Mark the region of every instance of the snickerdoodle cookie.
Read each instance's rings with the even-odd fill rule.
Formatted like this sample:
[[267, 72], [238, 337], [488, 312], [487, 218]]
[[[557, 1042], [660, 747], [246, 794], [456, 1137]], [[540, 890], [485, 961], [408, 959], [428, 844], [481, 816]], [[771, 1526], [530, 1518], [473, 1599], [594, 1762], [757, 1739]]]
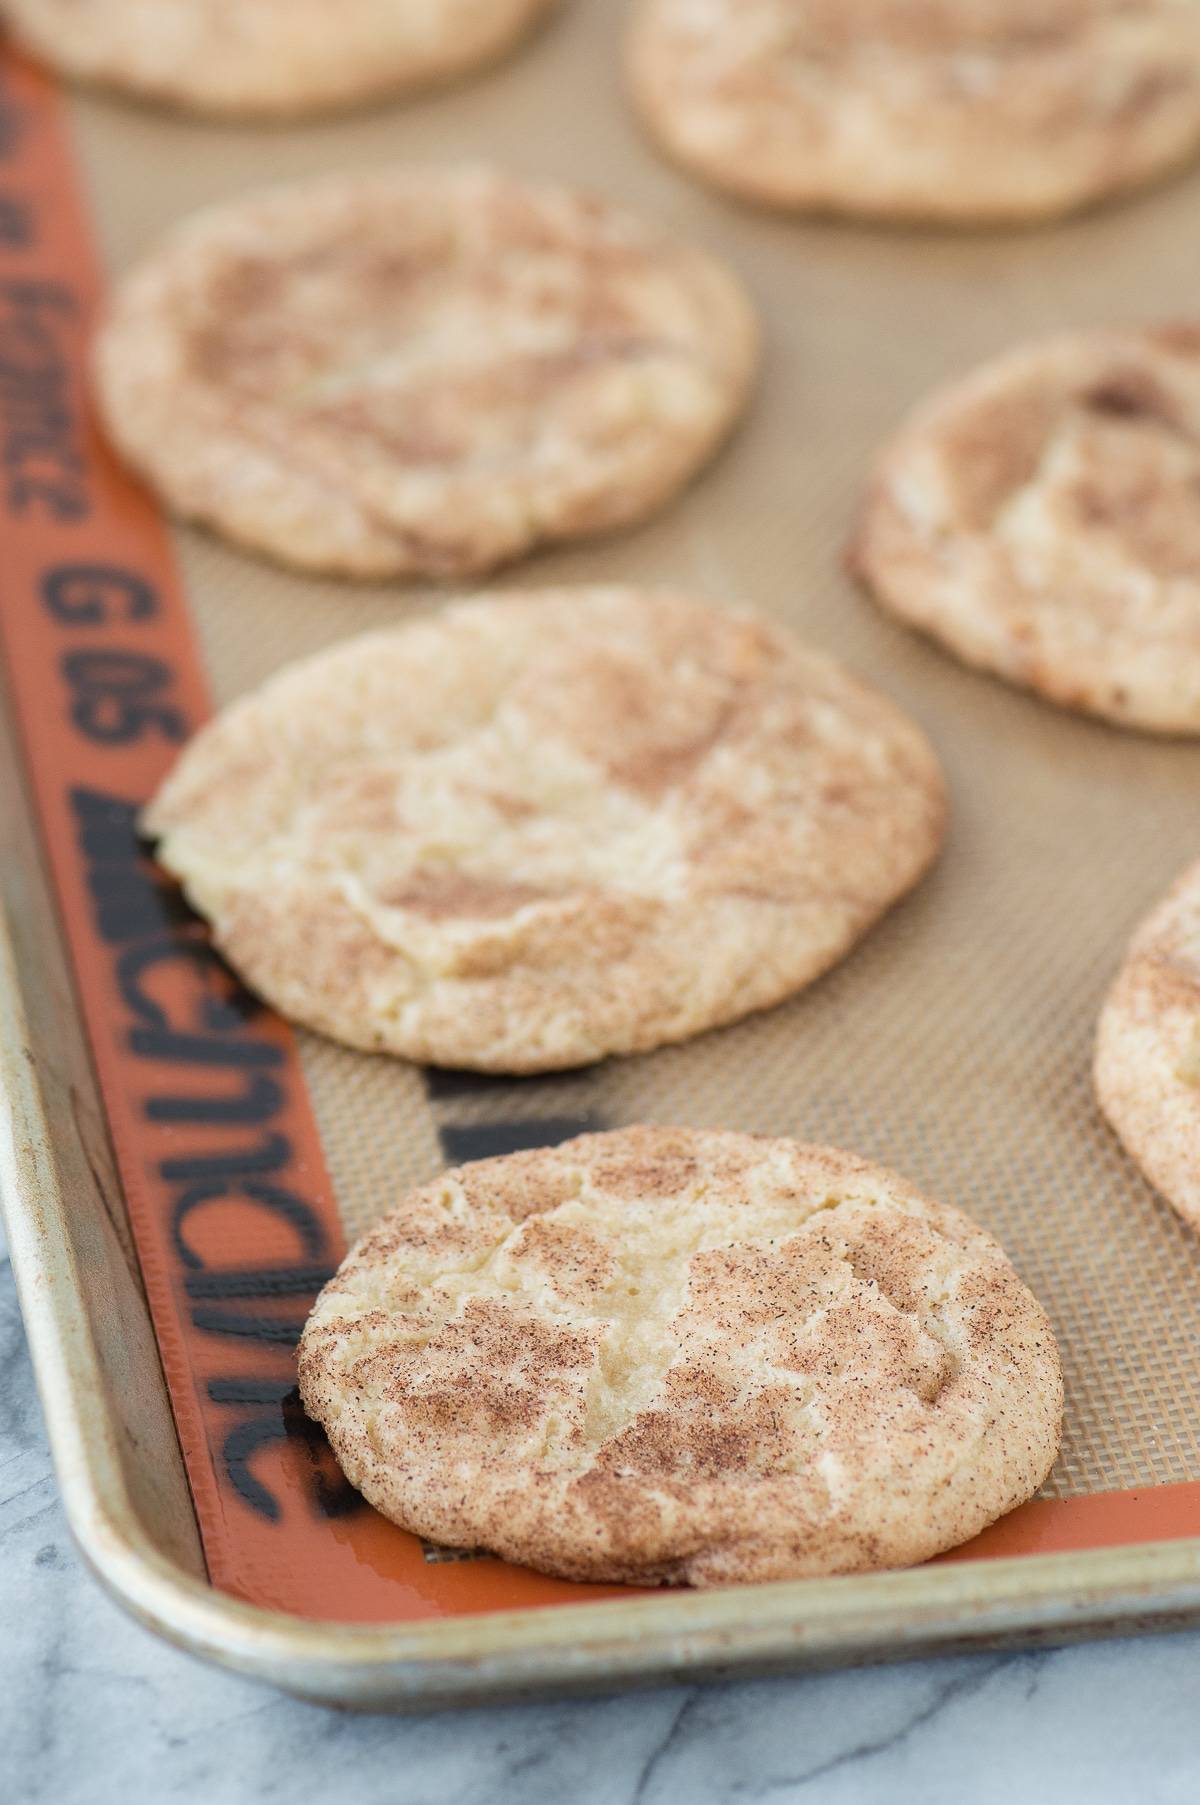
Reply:
[[918, 1562], [967, 1539], [1037, 1490], [1056, 1458], [1063, 1386], [1051, 1324], [994, 1240], [957, 1211], [928, 1201], [898, 1176], [841, 1151], [737, 1134], [642, 1126], [464, 1166], [414, 1192], [359, 1242], [318, 1299], [299, 1345], [300, 1391], [350, 1479], [385, 1516], [442, 1545], [476, 1547], [572, 1579], [703, 1586], [885, 1568]]
[[1029, 220], [1056, 215], [1145, 183], [1200, 148], [1200, 5], [1194, 0], [640, 0], [629, 48], [634, 91], [648, 127], [672, 156], [704, 177], [747, 198], [776, 206], [894, 219], [966, 224]]
[[1165, 733], [1200, 734], [1200, 323], [1091, 331], [1058, 336], [1003, 356], [932, 396], [900, 429], [879, 462], [851, 553], [852, 565], [886, 608], [944, 643], [962, 658], [1058, 702], [1128, 727]]
[[215, 115], [277, 117], [302, 116], [440, 84], [491, 62], [507, 51], [558, 0], [0, 0], [0, 13], [32, 49], [65, 74], [179, 108]]
[[1200, 861], [1187, 869], [1166, 897], [1137, 930], [1100, 1019], [1095, 1066], [1096, 1090], [1105, 1114], [1146, 1176], [1191, 1226], [1200, 1232]]
[[424, 168], [328, 178], [220, 205], [185, 224], [118, 288], [96, 352], [100, 399], [113, 440], [172, 508], [286, 564], [360, 577], [460, 576], [487, 571], [544, 543], [574, 539], [642, 520], [674, 496], [711, 456], [743, 408], [757, 359], [757, 325], [741, 285], [710, 257], [592, 196], [479, 168]]
[[146, 813], [145, 825], [238, 972], [283, 1013], [350, 1044], [452, 1066], [514, 1072], [564, 1067], [671, 1042], [777, 1002], [831, 966], [922, 873], [940, 846], [945, 805], [939, 766], [922, 732], [883, 696], [759, 617], [716, 609], [677, 593], [613, 588], [498, 594], [454, 606], [433, 618], [365, 636], [296, 664], [226, 710], [197, 736]]

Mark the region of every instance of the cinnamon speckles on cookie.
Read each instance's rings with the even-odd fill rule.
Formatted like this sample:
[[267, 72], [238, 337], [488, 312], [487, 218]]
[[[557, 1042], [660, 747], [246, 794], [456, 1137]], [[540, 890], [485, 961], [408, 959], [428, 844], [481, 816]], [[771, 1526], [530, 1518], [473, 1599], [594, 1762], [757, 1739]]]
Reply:
[[644, 519], [677, 493], [716, 450], [744, 406], [757, 360], [757, 326], [741, 284], [714, 260], [594, 196], [481, 168], [426, 168], [328, 178], [231, 202], [187, 222], [119, 286], [97, 348], [98, 396], [115, 443], [172, 508], [288, 565], [358, 577], [457, 577], [490, 570], [543, 544], [596, 534]]
[[1200, 1232], [1200, 862], [1188, 867], [1167, 896], [1137, 930], [1100, 1017], [1094, 1083], [1105, 1114], [1139, 1167], [1185, 1221]]
[[1069, 707], [1133, 728], [1166, 733], [1200, 734], [1200, 330], [1185, 322], [1156, 328], [1100, 329], [1060, 336], [1007, 354], [939, 392], [916, 410], [885, 449], [874, 474], [852, 550], [852, 566], [884, 606], [975, 664]]
[[722, 611], [675, 592], [603, 588], [500, 594], [457, 605], [435, 618], [361, 638], [287, 669], [200, 732], [146, 813], [146, 827], [241, 976], [284, 1013], [353, 1045], [448, 1065], [503, 1071], [550, 1069], [654, 1047], [780, 1001], [834, 963], [923, 872], [941, 845], [945, 807], [940, 768], [922, 732], [882, 696], [754, 614]]
[[639, 0], [629, 46], [630, 78], [648, 128], [672, 156], [716, 184], [752, 200], [783, 207], [968, 225], [1054, 216], [1142, 183], [1192, 155], [1200, 144], [1200, 6], [1193, 0]]
[[1061, 1374], [1051, 1325], [993, 1240], [958, 1212], [929, 1202], [897, 1176], [837, 1150], [691, 1129], [633, 1128], [464, 1167], [411, 1194], [356, 1246], [318, 1300], [300, 1343], [300, 1386], [307, 1411], [323, 1424], [346, 1474], [376, 1507], [405, 1527], [447, 1546], [480, 1547], [570, 1579], [710, 1585], [907, 1565], [963, 1541], [1036, 1491], [1056, 1457], [1062, 1406]]
[[216, 115], [295, 118], [438, 85], [495, 60], [513, 46], [557, 0], [2, 0], [0, 11], [29, 46], [64, 74], [178, 108]]

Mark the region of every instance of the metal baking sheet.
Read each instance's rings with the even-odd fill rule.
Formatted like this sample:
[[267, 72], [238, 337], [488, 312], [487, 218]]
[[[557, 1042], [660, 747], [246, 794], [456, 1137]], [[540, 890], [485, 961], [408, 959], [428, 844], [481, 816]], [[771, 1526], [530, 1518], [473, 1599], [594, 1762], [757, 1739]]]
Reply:
[[[717, 1124], [836, 1141], [891, 1164], [994, 1229], [1053, 1316], [1068, 1374], [1067, 1440], [1045, 1496], [957, 1557], [914, 1573], [693, 1597], [643, 1597], [546, 1582], [493, 1562], [444, 1562], [348, 1501], [290, 1399], [286, 1324], [303, 1314], [304, 1290], [239, 1302], [178, 1260], [154, 1279], [160, 1346], [164, 1309], [265, 1319], [277, 1336], [203, 1329], [164, 1355], [188, 1463], [164, 1451], [170, 1425], [136, 1286], [147, 1276], [146, 1239], [129, 1235], [129, 1130], [116, 1134], [126, 1179], [118, 1183], [76, 1001], [60, 975], [52, 1018], [44, 994], [63, 951], [33, 867], [31, 813], [47, 813], [48, 767], [29, 771], [39, 810], [8, 798], [20, 849], [3, 862], [13, 925], [44, 1093], [71, 1049], [73, 1118], [52, 1107], [36, 1167], [13, 1169], [7, 1189], [31, 1330], [77, 1533], [112, 1584], [168, 1631], [262, 1672], [302, 1690], [378, 1702], [764, 1661], [861, 1657], [971, 1638], [1178, 1617], [1200, 1607], [1200, 1247], [1140, 1180], [1097, 1117], [1087, 1078], [1094, 1017], [1129, 930], [1200, 839], [1200, 747], [1138, 739], [1061, 713], [961, 669], [877, 614], [841, 573], [840, 553], [876, 440], [930, 384], [1022, 336], [1077, 323], [1171, 315], [1188, 306], [1197, 175], [1052, 231], [979, 235], [865, 231], [739, 211], [661, 166], [640, 140], [622, 96], [612, 18], [577, 0], [523, 55], [474, 85], [425, 101], [289, 130], [216, 127], [98, 98], [73, 98], [69, 118], [102, 264], [115, 275], [182, 212], [257, 184], [336, 168], [481, 157], [589, 183], [696, 238], [743, 271], [767, 323], [767, 371], [748, 422], [728, 451], [677, 506], [640, 532], [539, 558], [502, 581], [660, 580], [759, 605], [881, 685], [925, 724], [947, 764], [954, 817], [941, 866], [848, 962], [792, 1004], [673, 1049], [554, 1078], [504, 1081], [428, 1072], [297, 1037], [317, 1138], [307, 1194], [328, 1230], [310, 1277], [407, 1185], [452, 1160], [638, 1120]], [[184, 670], [181, 708], [188, 724], [297, 654], [443, 604], [444, 591], [320, 583], [277, 571], [191, 531], [165, 542], [151, 512], [113, 477], [106, 493], [121, 540], [170, 599], [173, 656], [193, 624], [203, 667]], [[83, 1379], [73, 1318], [102, 1362], [138, 1370], [132, 1391], [90, 1376], [128, 1432], [111, 1471], [70, 1426]], [[88, 1210], [111, 1225], [87, 1256], [124, 1297], [125, 1335], [77, 1277]], [[48, 103], [35, 79], [12, 64], [4, 115], [39, 122]], [[50, 1229], [55, 1190], [77, 1165], [85, 1119], [89, 1194]], [[5, 1096], [37, 1141], [38, 1098], [8, 1065]], [[304, 1519], [303, 1558], [283, 1538], [296, 1488], [319, 1503]], [[53, 673], [71, 649], [47, 636], [71, 625], [43, 608], [42, 669]], [[9, 678], [27, 725], [40, 715], [29, 664]], [[305, 1263], [269, 1239], [233, 1268]], [[38, 1275], [49, 1236], [63, 1242], [52, 1307]], [[209, 1445], [178, 1406], [189, 1382], [208, 1408]], [[125, 1552], [117, 1563], [88, 1543], [97, 1511]], [[11, 573], [1, 594], [6, 612], [32, 604]], [[158, 1459], [138, 1454], [129, 1397]], [[294, 1139], [308, 1146], [307, 1103], [298, 1092]], [[31, 1214], [42, 1224], [41, 1253], [25, 1251]], [[289, 1063], [291, 1037], [264, 1022]], [[124, 798], [149, 775], [130, 766]]]

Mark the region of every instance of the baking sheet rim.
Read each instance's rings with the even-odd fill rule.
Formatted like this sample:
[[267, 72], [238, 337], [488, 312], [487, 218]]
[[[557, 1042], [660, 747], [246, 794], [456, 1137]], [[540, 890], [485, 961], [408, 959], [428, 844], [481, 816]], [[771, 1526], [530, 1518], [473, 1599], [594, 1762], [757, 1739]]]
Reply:
[[350, 1625], [298, 1619], [219, 1594], [163, 1556], [133, 1509], [120, 1468], [115, 1429], [79, 1278], [50, 1126], [44, 1110], [7, 922], [0, 920], [0, 1183], [12, 1261], [68, 1522], [87, 1563], [119, 1603], [142, 1623], [188, 1651], [311, 1698], [358, 1706], [482, 1702], [533, 1690], [563, 1691], [748, 1666], [818, 1665], [920, 1653], [935, 1648], [1076, 1635], [1200, 1620], [1200, 1538], [909, 1569], [904, 1572], [589, 1603], [406, 1625]]

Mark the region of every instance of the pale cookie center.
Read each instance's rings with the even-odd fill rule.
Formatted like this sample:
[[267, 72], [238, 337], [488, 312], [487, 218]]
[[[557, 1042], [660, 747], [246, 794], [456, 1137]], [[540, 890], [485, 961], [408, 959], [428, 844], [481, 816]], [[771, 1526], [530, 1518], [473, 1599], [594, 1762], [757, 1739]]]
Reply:
[[[925, 1296], [918, 1310], [892, 1298], [850, 1247], [839, 1253], [839, 1225], [878, 1206], [874, 1196], [813, 1198], [807, 1213], [796, 1197], [757, 1197], [752, 1208], [706, 1184], [645, 1210], [597, 1192], [583, 1174], [578, 1197], [524, 1223], [469, 1269], [429, 1275], [401, 1350], [401, 1393], [417, 1400], [456, 1395], [479, 1353], [478, 1324], [501, 1306], [495, 1345], [513, 1347], [508, 1371], [489, 1375], [500, 1397], [524, 1394], [530, 1411], [513, 1413], [524, 1452], [543, 1471], [585, 1468], [602, 1452], [617, 1471], [646, 1468], [681, 1477], [712, 1460], [711, 1430], [718, 1421], [723, 1435], [750, 1439], [736, 1461], [758, 1465], [752, 1439], [760, 1418], [775, 1425], [760, 1455], [765, 1470], [819, 1472], [827, 1489], [837, 1489], [840, 1397], [904, 1391], [918, 1408], [932, 1408], [960, 1367], [957, 1338], [941, 1314], [953, 1281], [948, 1246], [941, 1273], [930, 1264]], [[558, 1346], [557, 1365], [533, 1379], [528, 1364]], [[829, 1239], [812, 1240], [814, 1218], [829, 1224]]]
[[[875, 52], [924, 59], [951, 57], [956, 55], [1021, 56], [1069, 47], [1095, 27], [1164, 13], [1161, 0], [966, 0], [832, 0], [802, 0], [799, 6], [768, 0], [762, 11], [777, 20], [775, 42], [798, 52], [852, 57]], [[718, 0], [728, 19], [736, 9], [736, 0]], [[1179, 1], [1167, 0], [1167, 11]]]
[[[1163, 39], [1172, 11], [1127, 0], [1048, 7], [1036, 0], [964, 8], [957, 0], [925, 5], [843, 4], [841, 0], [810, 0], [800, 8], [768, 1], [753, 11], [730, 0], [700, 1], [687, 15], [688, 55], [694, 59], [696, 93], [756, 112], [761, 126], [771, 104], [795, 109], [787, 124], [795, 132], [806, 115], [822, 132], [877, 152], [871, 129], [881, 116], [908, 122], [926, 107], [961, 108], [992, 104], [1033, 130], [1062, 129], [1065, 122], [1114, 122], [1147, 88], [1147, 65], [1159, 66], [1158, 86], [1171, 80]], [[1192, 80], [1185, 67], [1175, 79]]]
[[[238, 881], [247, 885], [280, 863], [327, 877], [381, 938], [419, 961], [440, 959], [448, 927], [482, 922], [493, 937], [509, 919], [517, 932], [527, 911], [603, 894], [667, 904], [685, 897], [709, 848], [697, 831], [698, 807], [715, 806], [735, 779], [742, 793], [754, 775], [763, 794], [747, 799], [769, 809], [778, 792], [779, 777], [744, 772], [733, 749], [748, 712], [723, 680], [698, 667], [676, 667], [669, 695], [639, 668], [605, 663], [590, 690], [570, 668], [530, 677], [526, 695], [503, 694], [475, 728], [428, 750], [365, 750], [307, 778], [270, 839], [247, 846]], [[231, 870], [228, 849], [217, 849], [223, 871]]]
[[[607, 772], [560, 741], [537, 739], [517, 710], [501, 709], [495, 721], [467, 741], [420, 756], [397, 759], [394, 765], [371, 761], [358, 776], [351, 768], [297, 816], [289, 833], [289, 854], [307, 869], [327, 870], [383, 940], [402, 940], [407, 952], [419, 956], [422, 931], [427, 927], [431, 956], [451, 917], [497, 922], [525, 909], [597, 891], [665, 900], [682, 892], [688, 874], [682, 823], [673, 808], [649, 803], [611, 783]], [[356, 785], [365, 784], [372, 799], [374, 831], [353, 821]]]
[[[593, 436], [626, 429], [651, 406], [690, 407], [709, 384], [694, 350], [694, 328], [674, 289], [635, 251], [600, 253], [581, 246], [576, 253], [469, 244], [442, 246], [437, 259], [423, 264], [417, 255], [366, 262], [349, 249], [313, 256], [314, 267], [231, 268], [211, 292], [208, 320], [195, 336], [195, 362], [210, 382], [299, 430], [344, 438], [401, 465], [442, 467], [472, 461], [483, 469], [518, 445], [552, 444], [556, 431], [577, 429], [586, 406]], [[221, 297], [227, 294], [243, 304], [230, 315]]]

